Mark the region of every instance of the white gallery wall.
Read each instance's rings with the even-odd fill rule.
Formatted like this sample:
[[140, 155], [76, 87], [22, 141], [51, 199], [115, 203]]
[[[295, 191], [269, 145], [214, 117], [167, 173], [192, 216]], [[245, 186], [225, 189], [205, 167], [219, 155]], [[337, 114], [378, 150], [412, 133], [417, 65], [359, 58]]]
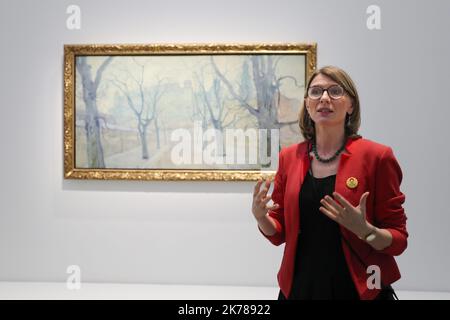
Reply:
[[[260, 235], [250, 211], [253, 182], [176, 182], [80, 181], [63, 179], [63, 45], [83, 43], [209, 43], [318, 42], [318, 66], [333, 64], [347, 70], [358, 86], [361, 99], [362, 117], [361, 134], [366, 138], [392, 146], [404, 172], [402, 188], [407, 198], [405, 205], [410, 235], [408, 249], [398, 260], [403, 278], [394, 285], [400, 290], [450, 291], [450, 232], [449, 186], [450, 176], [449, 126], [450, 118], [449, 90], [450, 86], [450, 2], [445, 0], [385, 1], [348, 0], [339, 1], [195, 0], [116, 1], [0, 0], [0, 171], [0, 281], [66, 281], [68, 265], [79, 265], [83, 282], [275, 286], [283, 248], [273, 246]], [[66, 28], [67, 7], [74, 4], [81, 8], [81, 30], [70, 30]], [[381, 8], [381, 30], [368, 30], [366, 8], [373, 3]]]

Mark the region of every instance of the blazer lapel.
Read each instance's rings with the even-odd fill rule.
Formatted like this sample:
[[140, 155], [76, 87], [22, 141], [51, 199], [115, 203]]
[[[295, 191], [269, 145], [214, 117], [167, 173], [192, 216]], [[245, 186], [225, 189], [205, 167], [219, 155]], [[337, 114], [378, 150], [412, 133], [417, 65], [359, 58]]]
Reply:
[[300, 144], [296, 152], [296, 162], [299, 164], [292, 171], [292, 179], [291, 188], [287, 188], [287, 190], [291, 190], [293, 194], [289, 195], [289, 199], [294, 199], [290, 205], [292, 205], [291, 210], [293, 213], [291, 217], [292, 221], [293, 234], [298, 234], [299, 232], [300, 217], [299, 206], [299, 197], [300, 189], [302, 185], [310, 165], [308, 146], [307, 142], [306, 144]]
[[347, 181], [351, 177], [354, 172], [354, 168], [352, 168], [352, 154], [356, 146], [355, 141], [356, 143], [357, 139], [348, 139], [346, 146], [346, 152], [342, 153], [341, 156], [336, 176], [335, 191], [345, 197], [348, 190]]
[[[353, 205], [358, 205], [358, 203], [353, 203], [352, 199], [348, 196], [349, 194], [349, 190], [347, 184], [347, 180], [355, 175], [354, 169], [352, 161], [352, 154], [356, 146], [355, 141], [356, 143], [357, 139], [350, 139], [347, 141], [346, 148], [347, 152], [341, 154], [341, 156], [336, 176], [335, 191], [340, 194], [345, 198]], [[344, 227], [340, 224], [340, 230], [344, 237], [348, 238], [350, 232]]]

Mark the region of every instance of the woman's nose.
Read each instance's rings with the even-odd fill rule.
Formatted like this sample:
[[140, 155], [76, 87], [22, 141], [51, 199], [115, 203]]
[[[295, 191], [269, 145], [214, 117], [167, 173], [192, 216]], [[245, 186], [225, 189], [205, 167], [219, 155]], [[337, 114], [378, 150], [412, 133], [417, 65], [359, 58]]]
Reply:
[[330, 98], [328, 94], [328, 91], [324, 91], [322, 94], [322, 95], [320, 99], [321, 103], [323, 101], [330, 101]]

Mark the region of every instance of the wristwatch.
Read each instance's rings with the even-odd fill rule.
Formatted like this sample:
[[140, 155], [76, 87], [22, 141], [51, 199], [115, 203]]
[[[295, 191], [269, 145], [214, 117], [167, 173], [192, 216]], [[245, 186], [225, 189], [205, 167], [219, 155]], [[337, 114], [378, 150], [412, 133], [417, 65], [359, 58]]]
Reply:
[[366, 235], [366, 236], [362, 239], [369, 243], [375, 240], [376, 236], [376, 230], [377, 229], [373, 228], [370, 233]]

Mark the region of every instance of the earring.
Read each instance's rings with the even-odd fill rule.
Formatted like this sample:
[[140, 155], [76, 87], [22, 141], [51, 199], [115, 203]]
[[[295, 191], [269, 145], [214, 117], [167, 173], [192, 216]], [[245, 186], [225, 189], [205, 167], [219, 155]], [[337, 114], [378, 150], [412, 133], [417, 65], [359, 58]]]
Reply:
[[347, 113], [346, 117], [347, 119], [346, 124], [349, 128], [351, 125], [351, 115]]

